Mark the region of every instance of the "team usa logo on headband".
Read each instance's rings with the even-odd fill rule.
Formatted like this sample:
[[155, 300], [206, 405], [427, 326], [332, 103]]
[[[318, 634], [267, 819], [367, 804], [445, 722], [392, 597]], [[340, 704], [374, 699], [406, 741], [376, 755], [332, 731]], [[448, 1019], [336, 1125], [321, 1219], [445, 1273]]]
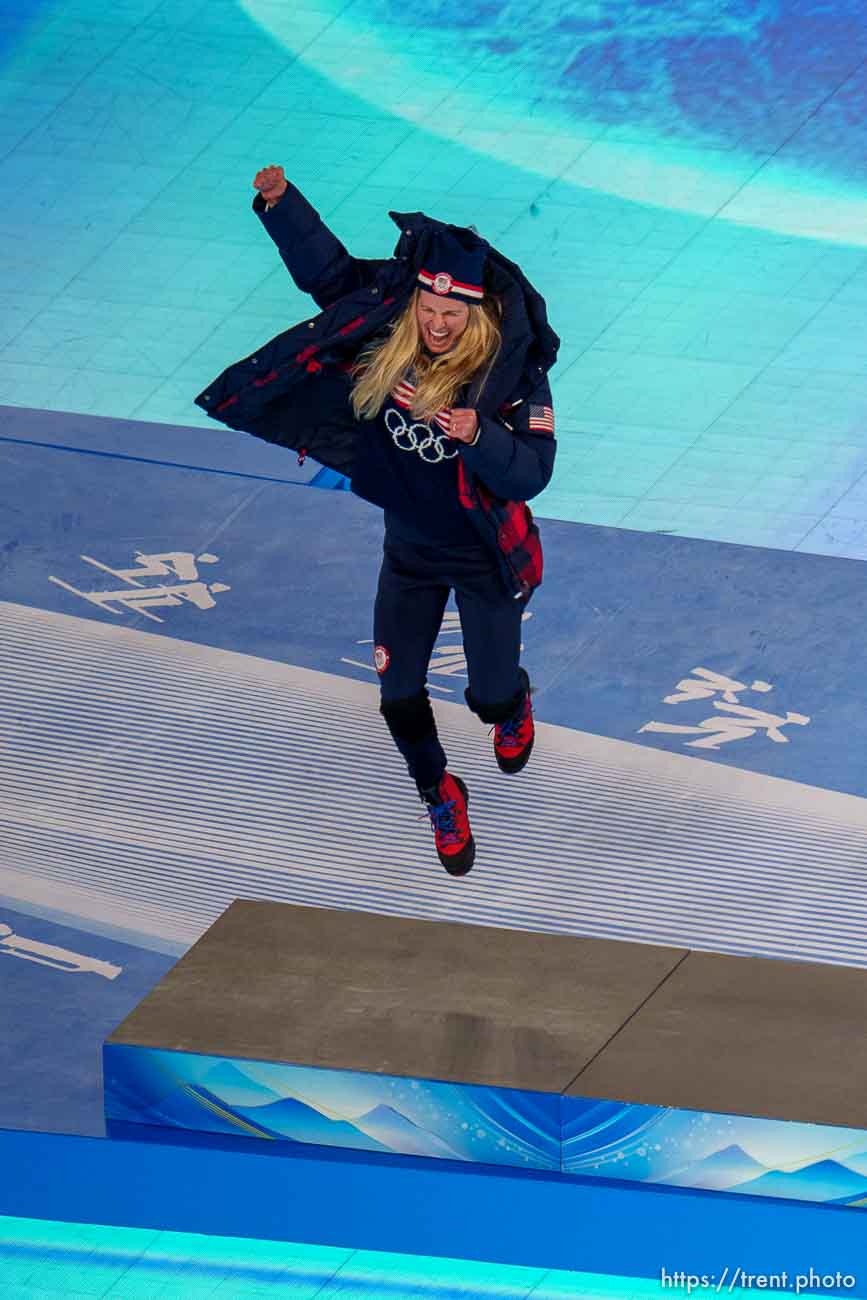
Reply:
[[418, 272], [418, 281], [425, 288], [441, 296], [452, 296], [475, 302], [481, 301], [484, 296], [483, 286], [463, 282], [454, 278], [450, 273], [443, 271], [435, 274], [423, 269]]

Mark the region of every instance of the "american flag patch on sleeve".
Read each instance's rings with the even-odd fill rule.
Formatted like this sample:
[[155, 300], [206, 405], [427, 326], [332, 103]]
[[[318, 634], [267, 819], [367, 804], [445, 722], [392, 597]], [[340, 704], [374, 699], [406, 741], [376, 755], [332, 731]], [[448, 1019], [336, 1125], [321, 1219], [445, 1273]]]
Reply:
[[529, 414], [529, 429], [554, 434], [555, 430], [553, 409], [549, 406], [532, 406], [531, 404]]

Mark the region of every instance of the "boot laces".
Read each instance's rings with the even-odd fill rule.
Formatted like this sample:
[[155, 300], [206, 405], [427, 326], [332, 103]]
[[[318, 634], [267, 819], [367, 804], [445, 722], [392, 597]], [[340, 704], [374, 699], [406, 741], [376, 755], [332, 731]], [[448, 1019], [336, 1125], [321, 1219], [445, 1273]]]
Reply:
[[445, 843], [455, 843], [460, 841], [460, 835], [455, 818], [456, 801], [452, 799], [435, 805], [428, 805], [427, 813], [436, 836], [439, 841]]
[[513, 716], [501, 723], [497, 724], [489, 730], [489, 734], [496, 733], [496, 743], [502, 747], [519, 747], [521, 743], [519, 731], [526, 721], [528, 709], [528, 700], [525, 696], [524, 702]]
[[506, 744], [514, 745], [519, 744], [518, 731], [524, 720], [523, 713], [519, 713], [499, 725], [499, 733], [498, 740], [501, 745]]

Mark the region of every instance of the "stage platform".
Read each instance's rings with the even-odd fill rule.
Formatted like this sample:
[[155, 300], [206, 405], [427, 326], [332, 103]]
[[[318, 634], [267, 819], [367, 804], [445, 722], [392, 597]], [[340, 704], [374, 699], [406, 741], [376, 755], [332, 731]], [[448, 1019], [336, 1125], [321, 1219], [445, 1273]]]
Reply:
[[[449, 758], [470, 787], [478, 854], [472, 874], [455, 881], [440, 868], [414, 790], [380, 717], [369, 624], [383, 537], [380, 514], [350, 495], [272, 480], [279, 464], [231, 457], [229, 445], [135, 427], [12, 418], [3, 426], [4, 470], [16, 528], [1, 557], [0, 634], [11, 670], [0, 673], [0, 710], [12, 721], [0, 753], [0, 920], [15, 936], [0, 949], [10, 994], [0, 1126], [104, 1132], [99, 1050], [107, 1034], [237, 897], [663, 946], [681, 950], [867, 968], [867, 775], [857, 758], [867, 743], [859, 562], [545, 520], [547, 579], [526, 613], [524, 661], [536, 687], [537, 744], [530, 766], [514, 781], [498, 772], [486, 731], [461, 702], [466, 681], [459, 624], [449, 608], [428, 677]], [[67, 954], [54, 968], [20, 956], [43, 943]]]
[[168, 1131], [327, 1147], [555, 1174], [850, 1206], [867, 1205], [867, 1106], [863, 1093], [867, 1054], [859, 1033], [867, 1012], [867, 973], [856, 969], [694, 952], [687, 949], [243, 900], [236, 901], [110, 1036], [104, 1050], [106, 1116], [114, 1131], [147, 1137]]

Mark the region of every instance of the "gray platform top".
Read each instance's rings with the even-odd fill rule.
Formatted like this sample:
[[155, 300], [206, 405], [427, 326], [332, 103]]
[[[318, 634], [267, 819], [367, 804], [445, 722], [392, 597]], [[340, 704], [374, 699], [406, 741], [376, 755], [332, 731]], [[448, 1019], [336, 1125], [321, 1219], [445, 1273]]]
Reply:
[[807, 1122], [867, 1128], [867, 971], [835, 966], [693, 952], [567, 1090], [574, 1095]]
[[561, 1093], [686, 956], [686, 950], [297, 906], [241, 900], [234, 903], [107, 1040], [198, 1053]]

